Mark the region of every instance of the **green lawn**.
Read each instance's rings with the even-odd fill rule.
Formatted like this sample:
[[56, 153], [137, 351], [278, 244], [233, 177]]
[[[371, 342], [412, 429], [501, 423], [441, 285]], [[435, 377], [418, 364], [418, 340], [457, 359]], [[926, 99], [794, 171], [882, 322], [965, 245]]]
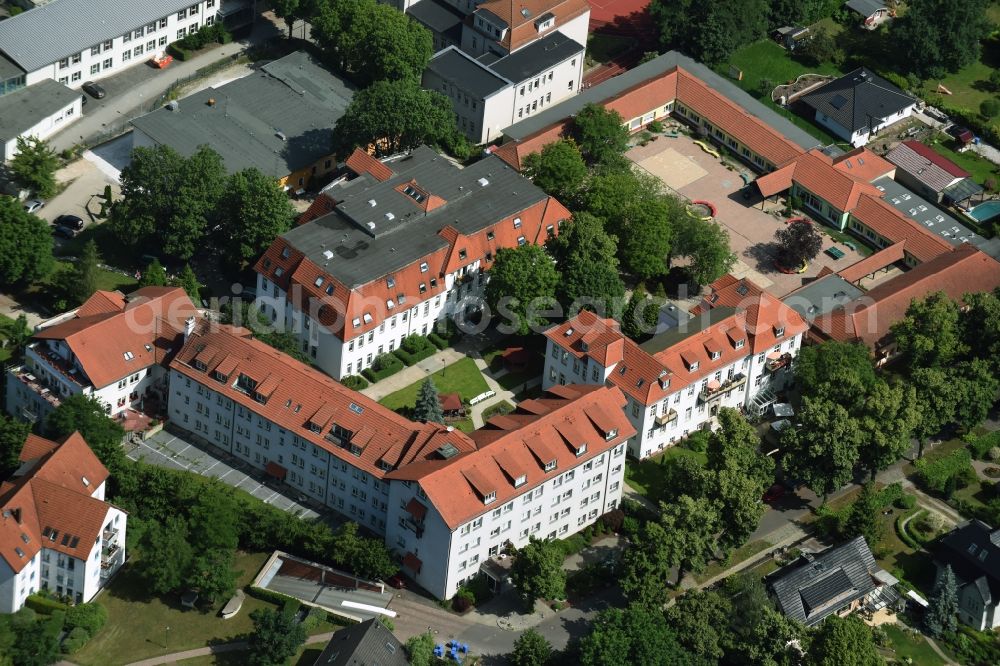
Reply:
[[975, 153], [970, 151], [959, 153], [954, 150], [954, 142], [948, 135], [940, 134], [930, 144], [935, 151], [952, 161], [962, 168], [969, 172], [977, 183], [983, 184], [987, 178], [999, 179], [1000, 171], [996, 165]]
[[[439, 393], [459, 393], [462, 399], [466, 401], [490, 389], [472, 358], [464, 358], [463, 359], [431, 375]], [[421, 385], [424, 380], [420, 380], [402, 389], [383, 398], [380, 403], [393, 410], [403, 407], [413, 407]]]
[[882, 626], [889, 638], [892, 651], [888, 656], [894, 657], [896, 662], [917, 664], [921, 666], [941, 666], [945, 663], [929, 645], [923, 636], [912, 636], [897, 624], [887, 624]]
[[[59, 290], [61, 272], [72, 270], [73, 266], [71, 262], [57, 260], [53, 271], [47, 278], [28, 287], [17, 296], [20, 301], [36, 303], [54, 312], [64, 309], [59, 302], [61, 298]], [[134, 277], [103, 269], [98, 269], [97, 282], [97, 289], [109, 291], [119, 290], [125, 292], [133, 290], [139, 282]]]
[[[183, 666], [244, 666], [248, 661], [246, 651], [240, 651], [183, 660], [177, 663]], [[325, 645], [318, 642], [301, 646], [296, 654], [286, 662], [286, 666], [314, 666]]]
[[[791, 53], [770, 39], [764, 39], [737, 50], [730, 60], [731, 64], [742, 71], [743, 76], [742, 80], [733, 82], [756, 99], [815, 137], [825, 144], [841, 142], [811, 121], [773, 103], [770, 98], [770, 90], [763, 94], [760, 89], [761, 81], [768, 78], [775, 86], [791, 82], [801, 75], [807, 73], [813, 73], [838, 76], [843, 73], [828, 62], [815, 67], [808, 66], [792, 58]], [[720, 74], [728, 77], [728, 67], [724, 65], [717, 68]]]
[[626, 483], [651, 501], [658, 502], [666, 493], [665, 481], [662, 466], [667, 460], [677, 457], [689, 457], [694, 459], [702, 465], [706, 463], [707, 459], [705, 454], [692, 451], [679, 445], [675, 445], [667, 449], [664, 453], [638, 461], [631, 459], [626, 461], [625, 477]]
[[[127, 566], [97, 600], [108, 609], [109, 618], [104, 628], [79, 652], [72, 656], [72, 661], [83, 666], [104, 666], [110, 663], [124, 663], [203, 646], [213, 643], [235, 640], [252, 630], [251, 612], [260, 608], [276, 608], [275, 605], [248, 596], [240, 612], [230, 620], [224, 620], [217, 614], [226, 599], [209, 610], [182, 609], [176, 596], [161, 598], [150, 595], [139, 577]], [[237, 585], [243, 586], [250, 583], [270, 553], [237, 553], [236, 568], [242, 572]], [[322, 623], [313, 633], [323, 633], [335, 630], [335, 625]]]

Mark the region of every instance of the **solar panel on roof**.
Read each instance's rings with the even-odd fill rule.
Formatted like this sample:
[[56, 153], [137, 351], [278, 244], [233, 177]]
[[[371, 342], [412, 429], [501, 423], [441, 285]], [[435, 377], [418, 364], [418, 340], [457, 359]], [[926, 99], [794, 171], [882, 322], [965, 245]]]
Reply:
[[359, 415], [363, 413], [364, 409], [360, 406], [354, 403], [349, 404], [349, 409], [353, 412]]

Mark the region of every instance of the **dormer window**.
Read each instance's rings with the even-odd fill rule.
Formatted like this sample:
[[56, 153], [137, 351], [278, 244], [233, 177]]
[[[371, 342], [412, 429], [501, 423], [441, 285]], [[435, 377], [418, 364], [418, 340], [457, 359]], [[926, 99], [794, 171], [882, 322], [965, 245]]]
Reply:
[[660, 373], [658, 377], [658, 382], [661, 389], [665, 389], [669, 387], [670, 383], [670, 378], [667, 371], [663, 369]]
[[548, 462], [547, 462], [544, 467], [544, 471], [548, 472], [556, 469], [557, 462], [556, 460], [552, 460]]
[[618, 431], [617, 429], [613, 429], [611, 430], [605, 434], [605, 439], [606, 441], [610, 441], [614, 439], [618, 436]]
[[735, 343], [735, 349], [739, 349], [743, 348], [745, 344], [745, 340], [743, 339], [738, 339]]
[[424, 294], [426, 292], [427, 288], [426, 283], [420, 283], [418, 286], [420, 294]]
[[436, 288], [437, 286], [437, 279], [435, 278], [430, 278], [430, 285], [432, 288]]
[[286, 258], [287, 259], [289, 257], [290, 253], [289, 247], [285, 246], [282, 250], [281, 255], [282, 258]]
[[692, 361], [689, 367], [689, 371], [694, 372], [692, 371], [696, 371], [699, 367], [699, 362], [697, 361]]
[[464, 261], [467, 257], [467, 252], [465, 249], [461, 249], [460, 251], [459, 249], [459, 259]]
[[224, 383], [228, 381], [228, 376], [223, 374], [217, 370], [212, 373], [213, 378], [220, 382]]
[[205, 371], [206, 367], [205, 363], [199, 360], [195, 359], [193, 362], [193, 366], [198, 370], [201, 371]]
[[514, 487], [517, 488], [526, 483], [526, 475], [522, 474], [517, 477], [514, 481]]
[[353, 327], [356, 328], [360, 326], [360, 319], [358, 318], [353, 318], [352, 323]]
[[420, 268], [420, 272], [423, 273], [428, 271], [429, 267], [427, 262], [422, 262], [419, 267]]
[[784, 336], [785, 331], [784, 327], [776, 327], [775, 330], [775, 336], [776, 338], [780, 338]]
[[579, 457], [585, 454], [587, 450], [587, 444], [584, 442], [579, 445], [579, 446], [576, 450], [576, 456]]
[[722, 357], [721, 356], [721, 352], [717, 351], [713, 351], [712, 353], [711, 351], [711, 359], [713, 360], [717, 360]]
[[322, 429], [320, 425], [310, 421], [306, 424], [309, 430], [315, 433], [320, 433]]
[[491, 241], [495, 239], [495, 234], [493, 231], [489, 231], [486, 236], [487, 240]]
[[388, 299], [386, 302], [387, 309], [391, 310], [395, 307], [395, 303], [392, 299]]
[[484, 504], [490, 504], [496, 500], [496, 492], [492, 491], [484, 496]]
[[522, 224], [522, 220], [518, 217], [519, 218], [514, 218], [513, 223], [514, 228], [516, 229], [521, 228]]
[[363, 319], [365, 324], [371, 324], [373, 320], [371, 314], [367, 313], [363, 314]]

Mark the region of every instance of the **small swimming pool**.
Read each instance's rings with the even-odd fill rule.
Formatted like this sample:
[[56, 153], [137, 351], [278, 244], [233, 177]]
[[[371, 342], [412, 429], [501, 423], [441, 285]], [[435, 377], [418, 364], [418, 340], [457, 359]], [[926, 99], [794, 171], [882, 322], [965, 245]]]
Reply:
[[969, 216], [978, 221], [983, 222], [1000, 215], [1000, 201], [987, 201], [976, 206], [967, 212]]

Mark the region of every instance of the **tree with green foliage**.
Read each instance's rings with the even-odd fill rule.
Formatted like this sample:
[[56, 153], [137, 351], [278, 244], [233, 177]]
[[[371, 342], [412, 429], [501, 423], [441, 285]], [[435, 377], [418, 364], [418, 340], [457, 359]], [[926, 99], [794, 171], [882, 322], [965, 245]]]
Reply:
[[125, 434], [121, 425], [109, 416], [100, 402], [91, 396], [82, 394], [74, 394], [63, 399], [58, 407], [47, 416], [44, 423], [46, 436], [55, 440], [59, 440], [75, 432], [79, 432], [95, 454], [107, 468], [113, 471], [117, 469], [123, 458], [122, 442]]
[[625, 126], [624, 121], [618, 112], [595, 103], [587, 103], [573, 118], [570, 134], [575, 141], [581, 153], [591, 165], [620, 165], [624, 163], [624, 154], [628, 148], [629, 131]]
[[544, 636], [533, 628], [529, 628], [520, 634], [515, 642], [513, 652], [507, 656], [513, 666], [546, 666], [552, 654], [552, 646]]
[[893, 21], [889, 29], [892, 43], [898, 45], [899, 63], [922, 78], [940, 78], [949, 72], [955, 72], [979, 59], [982, 51], [981, 42], [989, 33], [991, 28], [986, 16], [988, 0], [908, 0], [906, 13]]
[[885, 469], [899, 460], [911, 447], [912, 436], [920, 421], [920, 413], [916, 400], [916, 391], [912, 385], [897, 383], [891, 384], [879, 379], [864, 397], [863, 405], [858, 416], [858, 427], [866, 434], [859, 450], [859, 464], [869, 472], [873, 481], [877, 472]]
[[681, 645], [686, 649], [711, 663], [718, 663], [726, 653], [725, 646], [729, 641], [729, 626], [732, 613], [732, 602], [725, 596], [714, 590], [705, 590], [691, 589], [676, 599], [675, 603], [666, 610], [665, 615], [668, 624], [675, 632]]
[[859, 456], [859, 451], [864, 435], [856, 419], [852, 417], [844, 407], [826, 398], [813, 398], [806, 395], [798, 415], [796, 426], [784, 429], [781, 434], [781, 443], [785, 453], [783, 461], [785, 471], [791, 478], [799, 478], [825, 500], [827, 496], [850, 481]]
[[96, 244], [91, 238], [83, 245], [80, 256], [73, 266], [72, 270], [68, 271], [68, 277], [66, 298], [70, 306], [80, 305], [97, 291], [100, 259]]
[[270, 7], [274, 14], [285, 21], [288, 31], [288, 38], [290, 41], [293, 37], [293, 27], [295, 22], [299, 17], [299, 13], [302, 9], [300, 0], [269, 0]]
[[619, 255], [623, 268], [640, 279], [648, 279], [662, 275], [666, 272], [675, 223], [686, 211], [682, 203], [664, 191], [661, 181], [647, 174], [641, 174], [629, 168], [603, 170], [593, 177], [583, 195], [584, 210], [603, 220], [606, 231], [619, 239]]
[[187, 579], [190, 568], [194, 560], [194, 550], [186, 520], [179, 516], [171, 516], [143, 533], [143, 537], [137, 545], [137, 549], [142, 556], [136, 564], [137, 571], [148, 589], [157, 594], [164, 594], [180, 589]]
[[181, 287], [196, 306], [201, 302], [200, 293], [201, 285], [189, 264], [185, 263], [180, 273], [173, 281], [173, 286]]
[[[1000, 375], [1000, 288], [993, 291], [967, 294], [963, 298], [966, 308], [962, 315], [962, 336], [964, 348], [972, 350], [975, 356], [991, 363], [996, 372]], [[994, 70], [999, 76], [1000, 70]]]
[[411, 666], [430, 666], [436, 662], [433, 652], [435, 645], [435, 640], [434, 635], [429, 631], [422, 634], [411, 637], [405, 644], [405, 649]]
[[729, 617], [729, 638], [726, 649], [732, 657], [729, 662], [749, 666], [773, 666], [795, 663], [795, 648], [791, 647], [793, 641], [799, 641], [805, 637], [805, 628], [776, 609], [765, 588], [764, 582], [759, 575], [745, 571], [727, 577], [721, 584], [721, 592], [733, 607]]
[[0, 418], [0, 482], [7, 480], [21, 465], [20, 455], [27, 437], [30, 432], [30, 424], [2, 414]]
[[676, 215], [673, 220], [674, 243], [671, 252], [673, 257], [686, 257], [689, 261], [685, 269], [692, 280], [699, 285], [709, 284], [729, 272], [738, 257], [730, 249], [728, 233], [721, 225], [711, 220], [703, 220], [690, 215]]
[[822, 248], [822, 237], [812, 222], [804, 220], [799, 220], [787, 224], [776, 231], [775, 238], [778, 245], [776, 260], [783, 267], [790, 269], [796, 269], [814, 259], [819, 253]]
[[661, 515], [660, 522], [669, 538], [662, 546], [667, 554], [666, 559], [672, 562], [677, 568], [677, 586], [680, 586], [685, 574], [689, 572], [700, 573], [717, 554], [716, 536], [720, 533], [720, 518], [718, 506], [712, 501], [706, 498], [694, 498], [683, 495], [670, 505], [660, 502]]
[[30, 189], [38, 196], [46, 198], [53, 196], [56, 191], [55, 173], [59, 166], [59, 161], [55, 152], [50, 147], [48, 142], [35, 136], [18, 136], [16, 140], [16, 153], [10, 161], [10, 169], [15, 181], [24, 187]]
[[882, 535], [882, 529], [881, 512], [884, 507], [880, 492], [876, 489], [872, 481], [863, 486], [860, 494], [852, 503], [844, 521], [843, 538], [853, 538], [857, 536], [863, 536], [868, 544], [874, 545], [878, 543]]
[[545, 311], [556, 302], [555, 294], [559, 279], [553, 260], [542, 247], [530, 243], [514, 248], [501, 248], [497, 251], [485, 292], [486, 300], [493, 312], [503, 316], [508, 321], [501, 325], [524, 336], [533, 330], [540, 330], [546, 323]]
[[923, 367], [945, 367], [951, 365], [954, 360], [965, 353], [962, 342], [959, 305], [943, 292], [939, 291], [930, 294], [921, 299], [912, 301], [906, 312], [906, 316], [892, 325], [890, 331], [899, 353], [906, 366], [912, 369]]
[[677, 560], [673, 534], [669, 534], [660, 522], [650, 520], [642, 525], [639, 532], [631, 537], [631, 543], [622, 555], [619, 583], [626, 597], [632, 602], [647, 607], [660, 607], [668, 600], [668, 591], [663, 582], [668, 579]]
[[296, 212], [286, 194], [276, 180], [253, 167], [230, 175], [226, 182], [216, 215], [219, 225], [219, 236], [229, 264], [236, 270], [242, 269], [245, 264], [257, 258], [275, 238], [289, 229], [292, 225]]
[[917, 368], [911, 371], [910, 382], [915, 392], [915, 400], [914, 405], [918, 412], [918, 418], [913, 430], [913, 435], [918, 441], [918, 458], [922, 457], [924, 447], [928, 440], [939, 433], [955, 420], [957, 402], [959, 397], [957, 389], [948, 370], [937, 368]]
[[958, 600], [957, 581], [951, 566], [947, 564], [938, 576], [929, 602], [929, 606], [924, 616], [924, 627], [932, 636], [937, 637], [946, 632], [954, 632], [957, 628]]
[[877, 378], [869, 349], [861, 343], [845, 342], [830, 340], [817, 345], [808, 345], [803, 347], [796, 356], [794, 372], [796, 383], [802, 395], [812, 397], [823, 397], [838, 403], [852, 410], [876, 383]]
[[296, 654], [307, 638], [304, 626], [293, 617], [274, 609], [262, 608], [251, 612], [254, 628], [247, 641], [249, 663], [253, 666], [281, 666], [287, 663], [290, 658]]
[[813, 637], [812, 643], [806, 657], [806, 663], [810, 666], [880, 666], [885, 663], [877, 651], [871, 629], [856, 614], [843, 618], [834, 614], [826, 618], [818, 627]]
[[406, 79], [417, 84], [433, 53], [433, 37], [426, 28], [395, 8], [372, 0], [340, 0], [323, 4], [311, 21], [312, 36], [326, 61], [344, 72], [361, 88], [379, 83]]
[[620, 315], [621, 330], [628, 337], [634, 340], [641, 340], [655, 331], [659, 322], [659, 314], [662, 302], [650, 297], [641, 284], [633, 292]]
[[970, 431], [984, 421], [997, 400], [998, 391], [1000, 391], [1000, 380], [994, 370], [990, 360], [982, 359], [975, 359], [961, 362], [950, 373], [959, 398], [955, 405], [955, 422], [966, 431]]
[[557, 297], [566, 310], [566, 316], [571, 316], [581, 309], [591, 309], [604, 317], [613, 315], [617, 304], [624, 295], [624, 286], [618, 273], [617, 238], [606, 233], [600, 220], [589, 213], [582, 212], [574, 215], [572, 222], [562, 227], [559, 235], [550, 239], [546, 247], [555, 260], [561, 278], [557, 287]]
[[11, 350], [11, 357], [14, 362], [19, 361], [23, 358], [24, 348], [30, 340], [33, 334], [33, 330], [28, 324], [26, 315], [22, 312], [17, 317], [7, 330], [7, 343], [6, 348]]
[[844, 62], [846, 56], [844, 52], [838, 45], [834, 38], [827, 29], [820, 27], [811, 32], [811, 36], [806, 39], [796, 50], [796, 56], [802, 59], [807, 64], [815, 67], [825, 64], [831, 64], [838, 67]]
[[527, 544], [516, 552], [510, 572], [511, 579], [527, 609], [532, 609], [537, 599], [560, 599], [565, 597], [566, 574], [562, 567], [564, 555], [556, 542], [538, 540], [532, 536]]
[[667, 622], [663, 614], [657, 609], [633, 603], [626, 608], [611, 608], [601, 611], [593, 622], [590, 633], [579, 642], [579, 663], [583, 666], [617, 666], [623, 664], [641, 664], [645, 666], [702, 666], [703, 662], [682, 647], [675, 631]]
[[722, 408], [717, 415], [721, 426], [709, 438], [707, 468], [712, 478], [707, 483], [709, 497], [718, 503], [722, 531], [718, 538], [719, 545], [723, 551], [739, 547], [745, 543], [757, 528], [766, 508], [760, 499], [764, 492], [774, 482], [774, 460], [760, 452], [760, 437], [754, 427], [735, 409]]
[[541, 151], [530, 154], [525, 158], [523, 174], [532, 179], [533, 183], [565, 204], [573, 200], [583, 185], [588, 173], [587, 167], [579, 148], [573, 140], [568, 138], [559, 140], [545, 145]]
[[165, 268], [158, 259], [154, 258], [145, 268], [142, 272], [139, 281], [139, 287], [158, 286], [167, 286], [168, 282], [168, 276]]
[[217, 548], [210, 549], [196, 548], [197, 552], [194, 556], [184, 581], [184, 586], [198, 591], [199, 598], [213, 603], [231, 596], [235, 590], [238, 577], [242, 572], [234, 569], [235, 557], [235, 546], [233, 549]]
[[46, 277], [50, 274], [55, 264], [52, 253], [53, 247], [53, 240], [48, 224], [36, 216], [25, 211], [18, 201], [12, 197], [0, 196], [0, 287], [7, 289], [23, 286]]
[[766, 35], [769, 4], [766, 0], [750, 0], [738, 2], [731, 0], [655, 0], [650, 6], [650, 14], [653, 21], [660, 29], [660, 43], [663, 50], [682, 50], [700, 61], [715, 65], [725, 62], [736, 49], [762, 38]]
[[9, 657], [13, 666], [48, 666], [55, 663], [59, 660], [59, 632], [50, 630], [45, 621], [39, 620], [36, 613], [28, 608], [23, 608], [8, 619], [9, 626], [15, 637], [13, 643], [4, 653], [0, 653], [0, 658]]
[[374, 580], [387, 578], [398, 571], [398, 567], [383, 540], [359, 535], [357, 523], [347, 522], [340, 527], [334, 535], [333, 541], [326, 550], [332, 553], [336, 564], [355, 573], [361, 577]]
[[443, 412], [438, 391], [431, 377], [427, 377], [421, 384], [412, 415], [412, 420], [420, 422], [427, 422], [444, 423], [444, 419]]
[[371, 149], [378, 156], [390, 155], [415, 148], [421, 144], [440, 145], [456, 132], [452, 103], [441, 93], [421, 88], [418, 81], [402, 79], [390, 81], [378, 81], [355, 94], [342, 117], [336, 122], [334, 151], [345, 159], [354, 148]]
[[159, 145], [151, 148], [142, 147], [134, 148], [131, 163], [121, 172], [121, 189], [123, 197], [112, 204], [109, 219], [112, 231], [126, 245], [132, 247], [158, 247], [168, 256], [187, 260], [200, 248], [208, 230], [214, 226], [214, 218], [226, 184], [226, 170], [221, 157], [209, 147], [201, 146], [191, 157], [183, 157], [167, 145]]

